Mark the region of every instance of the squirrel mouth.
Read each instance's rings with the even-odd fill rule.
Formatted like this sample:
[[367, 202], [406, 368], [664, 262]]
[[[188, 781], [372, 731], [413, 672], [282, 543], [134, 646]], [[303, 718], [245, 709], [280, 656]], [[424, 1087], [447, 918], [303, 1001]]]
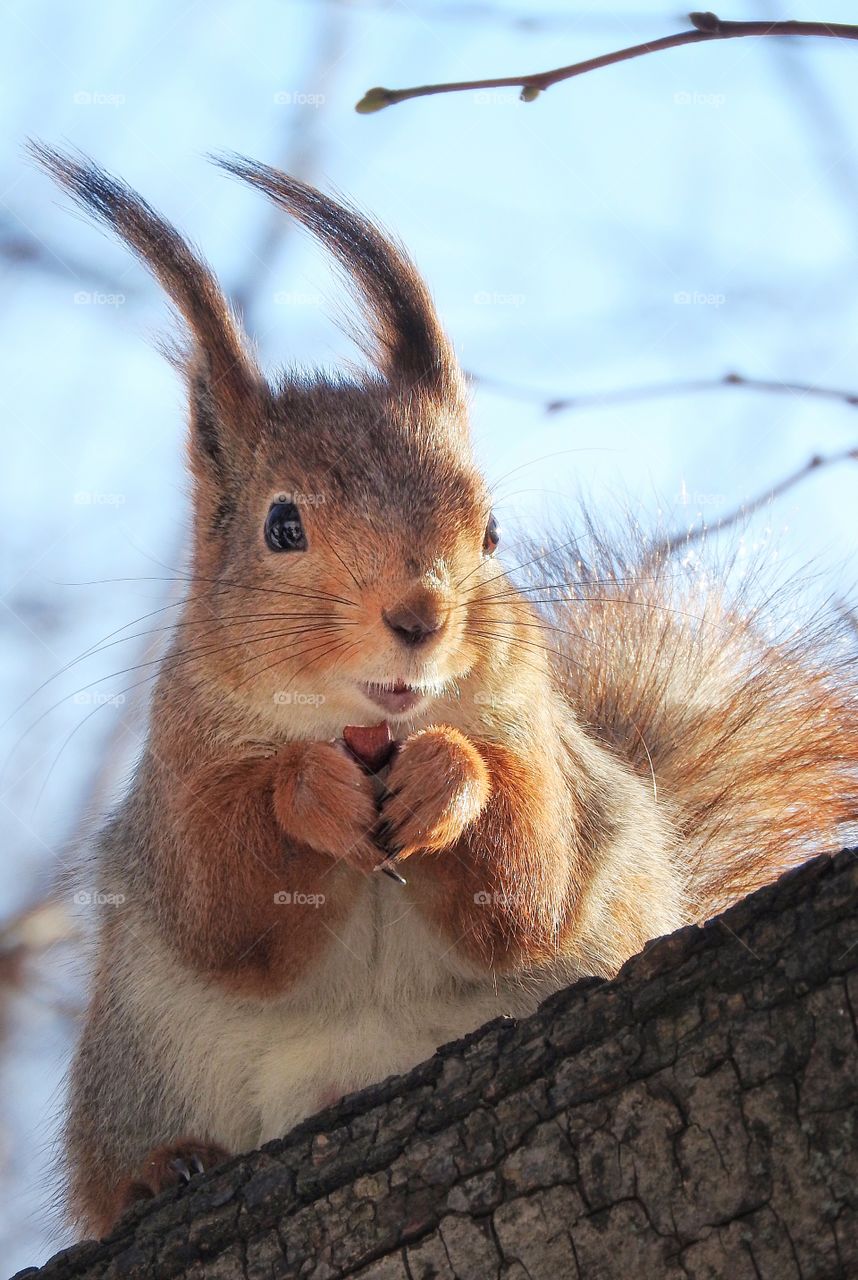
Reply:
[[388, 683], [364, 683], [359, 687], [366, 697], [384, 710], [391, 714], [406, 714], [420, 704], [426, 696], [426, 691], [401, 681]]

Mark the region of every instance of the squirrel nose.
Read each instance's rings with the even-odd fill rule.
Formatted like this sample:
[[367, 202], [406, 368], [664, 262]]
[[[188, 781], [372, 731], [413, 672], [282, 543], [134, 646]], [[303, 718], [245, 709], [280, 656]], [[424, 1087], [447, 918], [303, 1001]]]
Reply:
[[443, 628], [446, 618], [439, 604], [434, 598], [427, 596], [397, 606], [389, 610], [382, 610], [382, 616], [385, 623], [401, 642], [410, 647], [418, 647]]

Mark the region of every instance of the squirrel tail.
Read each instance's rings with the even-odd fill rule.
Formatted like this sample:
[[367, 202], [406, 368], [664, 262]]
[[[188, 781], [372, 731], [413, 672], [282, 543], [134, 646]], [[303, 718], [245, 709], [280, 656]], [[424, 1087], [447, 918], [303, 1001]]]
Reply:
[[[858, 622], [845, 610], [796, 624], [801, 582], [791, 582], [756, 604], [762, 593], [758, 568], [740, 575], [737, 561], [705, 568], [695, 549], [653, 550], [633, 533], [619, 553], [588, 521], [588, 557], [570, 543], [539, 558], [528, 571], [545, 586], [524, 584], [524, 591], [546, 613], [557, 675], [581, 721], [647, 779], [672, 821], [688, 863], [691, 916], [701, 922], [812, 855], [841, 848], [858, 825]], [[724, 586], [741, 577], [738, 587]]]

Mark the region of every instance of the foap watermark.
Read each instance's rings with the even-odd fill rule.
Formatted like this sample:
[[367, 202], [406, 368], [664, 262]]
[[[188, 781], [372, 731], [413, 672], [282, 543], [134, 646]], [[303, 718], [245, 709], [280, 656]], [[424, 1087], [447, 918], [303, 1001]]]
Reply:
[[94, 691], [79, 691], [74, 694], [73, 700], [76, 705], [90, 706], [94, 707], [108, 705], [119, 707], [124, 706], [126, 699], [125, 694], [121, 693], [111, 694]]
[[83, 290], [74, 292], [73, 299], [75, 305], [111, 306], [116, 307], [124, 305], [126, 301], [126, 295], [119, 293], [106, 293], [95, 291], [87, 291]]
[[473, 301], [475, 305], [484, 306], [520, 306], [524, 304], [527, 296], [521, 293], [498, 291], [480, 290], [473, 295]]
[[515, 703], [513, 697], [493, 692], [478, 691], [473, 694], [473, 701], [475, 706], [486, 707], [493, 709], [500, 709], [512, 707]]
[[74, 903], [79, 906], [118, 906], [124, 904], [126, 897], [121, 893], [107, 893], [99, 891], [78, 890], [74, 895]]
[[673, 293], [673, 303], [679, 305], [710, 306], [718, 308], [726, 304], [726, 294], [710, 292], [682, 290]]
[[706, 493], [698, 491], [690, 491], [683, 480], [676, 501], [683, 506], [703, 507], [724, 506], [726, 502], [726, 495], [716, 493]]
[[320, 307], [322, 303], [321, 294], [294, 290], [286, 290], [273, 293], [273, 301], [275, 305], [286, 306]]
[[127, 99], [125, 94], [110, 92], [86, 90], [79, 90], [73, 93], [72, 100], [75, 106], [119, 107], [125, 105]]
[[325, 695], [319, 693], [279, 690], [274, 693], [273, 698], [274, 704], [286, 706], [306, 706], [317, 707], [324, 704], [326, 700]]
[[515, 106], [520, 105], [521, 98], [520, 91], [510, 90], [479, 90], [472, 95], [472, 101], [479, 106]]
[[474, 893], [473, 898], [475, 906], [499, 906], [503, 908], [513, 908], [522, 901], [522, 895], [514, 893], [483, 890]]
[[126, 497], [123, 493], [86, 490], [80, 490], [75, 492], [73, 499], [74, 505], [81, 506], [120, 506], [125, 504]]
[[276, 503], [312, 506], [324, 505], [326, 498], [325, 494], [321, 493], [293, 492], [286, 492], [278, 495], [276, 499]]
[[299, 891], [280, 890], [273, 895], [273, 902], [278, 905], [318, 908], [326, 902], [325, 895], [320, 893], [310, 894]]
[[326, 95], [318, 93], [310, 93], [298, 91], [290, 91], [280, 90], [273, 95], [274, 104], [280, 106], [306, 106], [318, 108], [324, 105], [326, 101]]
[[693, 91], [679, 91], [673, 94], [674, 105], [684, 106], [719, 108], [725, 104], [726, 96], [722, 94]]

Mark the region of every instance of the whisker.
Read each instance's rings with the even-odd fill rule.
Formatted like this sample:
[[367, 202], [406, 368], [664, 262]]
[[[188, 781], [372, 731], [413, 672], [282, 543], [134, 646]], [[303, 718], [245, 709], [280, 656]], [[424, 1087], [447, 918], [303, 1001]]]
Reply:
[[[481, 600], [511, 598], [536, 591], [586, 589], [598, 587], [609, 588], [620, 586], [634, 586], [661, 581], [669, 582], [684, 575], [677, 574], [669, 576], [661, 575], [647, 576], [635, 575], [628, 577], [590, 578], [567, 578], [558, 582], [522, 583], [511, 581], [507, 592], [487, 597], [479, 596]], [[512, 569], [472, 588], [468, 594], [470, 598], [499, 577], [507, 577], [516, 570]]]
[[179, 575], [172, 576], [151, 576], [121, 577], [60, 583], [55, 585], [77, 587], [95, 585], [104, 585], [139, 582], [209, 582], [215, 586], [282, 596], [292, 596], [303, 599], [312, 599], [339, 603], [349, 607], [359, 608], [357, 602], [331, 593], [299, 591], [250, 585], [227, 579], [207, 578], [199, 576]]
[[[312, 632], [320, 634], [339, 630], [343, 626], [357, 626], [357, 622], [339, 623], [335, 626], [292, 628], [250, 639], [246, 638], [226, 645], [216, 644], [181, 650], [174, 654], [168, 654], [144, 661], [99, 677], [59, 699], [39, 715], [18, 738], [0, 772], [0, 782], [5, 775], [11, 761], [27, 737], [51, 714], [68, 701], [107, 681], [149, 667], [156, 668], [144, 680], [107, 698], [107, 703], [139, 686], [157, 678], [163, 667], [172, 671], [199, 658], [243, 648], [274, 639], [281, 639]], [[253, 654], [250, 660], [264, 655]]]
[[[284, 656], [280, 661], [272, 664], [272, 670], [281, 666], [291, 658], [297, 656], [301, 657], [311, 651], [314, 655], [303, 666], [293, 673], [288, 683], [293, 683], [299, 675], [316, 661], [319, 661], [348, 644], [349, 642], [342, 640], [331, 645], [330, 642], [324, 642], [318, 646], [305, 649], [296, 655], [292, 654]], [[247, 681], [242, 681], [236, 688], [240, 687]], [[326, 644], [330, 646], [326, 649]]]
[[[498, 637], [491, 636], [471, 635], [468, 639], [480, 653], [490, 658], [496, 656]], [[520, 653], [516, 657], [516, 668], [530, 671], [540, 677], [544, 677], [544, 668], [539, 666], [532, 662], [528, 661], [527, 656]], [[589, 670], [582, 664], [577, 664], [583, 672]], [[503, 694], [499, 697], [503, 700]]]
[[491, 482], [490, 487], [493, 494], [501, 484], [513, 475], [526, 468], [557, 457], [584, 452], [613, 452], [617, 451], [606, 447], [581, 447], [555, 451], [546, 455], [540, 456], [518, 465]]
[[342, 558], [329, 540], [319, 529], [319, 534], [328, 547], [354, 583], [360, 593], [363, 589], [363, 585], [356, 577], [350, 568]]
[[[71, 740], [80, 729], [91, 719], [93, 715], [105, 705], [109, 705], [111, 700], [108, 699], [104, 702], [99, 704], [86, 714], [83, 718], [70, 732], [64, 740], [56, 756], [49, 769], [48, 774], [43, 782], [36, 799], [36, 806], [40, 803], [41, 799], [61, 756]], [[42, 720], [49, 714], [69, 698], [74, 696], [101, 681], [95, 681], [82, 689], [68, 695], [63, 699], [56, 703], [39, 717], [25, 732], [20, 739], [13, 750], [12, 755], [16, 752], [20, 743], [37, 725]], [[150, 673], [140, 681], [135, 682], [121, 690], [111, 696], [113, 700], [120, 696], [124, 696], [129, 693], [148, 684], [157, 679], [160, 673], [160, 667], [155, 671]], [[301, 657], [307, 650], [306, 648], [285, 656], [283, 661], [287, 661], [291, 657]], [[239, 648], [248, 643], [245, 641], [237, 644], [224, 647], [227, 648]], [[127, 669], [127, 673], [145, 665], [152, 665], [147, 662]], [[254, 657], [266, 657], [276, 650], [272, 650], [263, 655], [254, 655]], [[179, 655], [183, 661], [190, 660], [186, 654]], [[112, 678], [116, 675], [125, 674], [126, 672], [113, 673], [113, 677], [104, 677], [107, 678]], [[217, 650], [217, 646], [216, 646], [205, 652], [213, 652]], [[241, 687], [247, 681], [241, 681], [237, 687]], [[2, 771], [3, 774], [8, 766], [8, 760]], [[294, 634], [294, 632], [285, 632], [284, 635]], [[254, 671], [250, 678], [259, 673]], [[166, 661], [172, 661], [169, 655]], [[165, 660], [153, 660], [157, 663]], [[325, 648], [323, 643], [319, 648]], [[31, 768], [36, 766], [37, 760]], [[25, 777], [28, 770], [21, 777]], [[192, 657], [197, 655], [193, 653]], [[20, 781], [19, 777], [16, 781]], [[357, 625], [353, 623], [351, 625]]]
[[483, 630], [473, 630], [470, 634], [508, 645], [515, 645], [539, 651], [548, 654], [560, 657], [576, 666], [583, 666], [565, 651], [550, 648], [531, 641], [520, 640], [520, 638], [494, 634]]
[[[42, 691], [79, 663], [105, 652], [111, 648], [135, 639], [141, 639], [161, 633], [178, 633], [185, 627], [227, 627], [263, 621], [278, 621], [285, 618], [305, 618], [309, 621], [336, 619], [340, 616], [335, 613], [315, 613], [308, 615], [301, 611], [278, 613], [231, 615], [223, 618], [216, 615], [206, 619], [182, 619], [160, 627], [150, 628], [115, 638], [118, 632], [135, 623], [128, 623], [112, 632], [61, 667], [39, 685], [0, 722], [0, 729], [4, 728], [13, 719]], [[164, 610], [160, 609], [136, 619], [137, 623]], [[344, 620], [343, 625], [355, 625]], [[160, 657], [151, 661], [161, 661]]]
[[[54, 759], [51, 764], [39, 790], [35, 801], [34, 808], [38, 807], [58, 763], [66, 748], [77, 733], [92, 717], [97, 711], [102, 709], [108, 703], [99, 703], [87, 713], [69, 733], [63, 741]], [[122, 696], [134, 689], [138, 685], [132, 685], [128, 689], [121, 691]], [[149, 676], [138, 684], [144, 684], [153, 677]]]
[[501, 578], [507, 577], [544, 559], [548, 556], [555, 554], [565, 548], [576, 544], [580, 540], [576, 537], [572, 537], [566, 542], [561, 544], [557, 547], [550, 548], [530, 560], [502, 572], [487, 580], [482, 586], [487, 586]]
[[[555, 596], [542, 600], [532, 600], [527, 603], [539, 606], [559, 604], [598, 605], [604, 606], [619, 605], [646, 609], [687, 619], [703, 625], [716, 626], [720, 628], [729, 628], [732, 624], [725, 618], [707, 618], [704, 614], [699, 614], [651, 601], [630, 599], [622, 597], [584, 597], [573, 595], [571, 596]], [[491, 618], [491, 624], [516, 625], [518, 620]], [[514, 595], [507, 597], [496, 597], [484, 603], [499, 602], [509, 599], [515, 599]], [[538, 621], [534, 623], [521, 623], [518, 625], [544, 625]]]

